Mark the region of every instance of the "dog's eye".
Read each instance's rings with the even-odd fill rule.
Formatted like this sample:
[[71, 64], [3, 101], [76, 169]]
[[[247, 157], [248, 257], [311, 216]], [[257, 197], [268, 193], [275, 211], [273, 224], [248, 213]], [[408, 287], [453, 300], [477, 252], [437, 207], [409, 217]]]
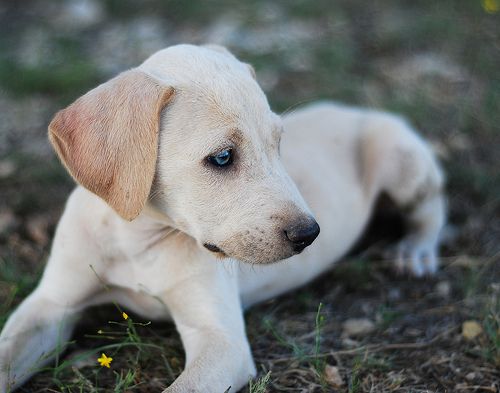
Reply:
[[224, 167], [229, 166], [232, 162], [232, 150], [230, 149], [226, 149], [214, 155], [212, 155], [208, 157], [208, 161], [213, 165], [217, 167]]

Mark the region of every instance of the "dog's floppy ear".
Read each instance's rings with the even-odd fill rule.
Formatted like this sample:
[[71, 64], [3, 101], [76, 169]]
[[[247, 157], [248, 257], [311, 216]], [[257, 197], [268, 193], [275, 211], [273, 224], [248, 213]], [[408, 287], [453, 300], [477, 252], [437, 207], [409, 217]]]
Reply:
[[154, 177], [156, 164], [161, 111], [173, 96], [174, 88], [161, 85], [159, 81], [139, 70], [134, 69], [123, 73], [87, 93], [65, 109], [58, 112], [49, 126], [49, 138], [61, 160], [69, 172], [77, 182], [106, 201], [124, 219], [133, 220], [141, 211], [147, 200]]

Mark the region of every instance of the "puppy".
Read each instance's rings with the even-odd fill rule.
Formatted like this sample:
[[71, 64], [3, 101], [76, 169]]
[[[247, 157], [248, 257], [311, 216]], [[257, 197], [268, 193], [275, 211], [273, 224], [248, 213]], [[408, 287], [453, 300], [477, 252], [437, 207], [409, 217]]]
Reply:
[[186, 351], [185, 370], [165, 392], [219, 392], [240, 390], [256, 372], [245, 330], [242, 309], [302, 285], [332, 266], [359, 239], [381, 192], [390, 196], [407, 214], [411, 230], [400, 245], [396, 266], [417, 276], [436, 272], [438, 239], [445, 217], [442, 192], [443, 176], [430, 149], [401, 118], [386, 113], [346, 107], [327, 102], [314, 104], [282, 117], [273, 113], [249, 66], [241, 62], [222, 47], [179, 45], [157, 52], [138, 67], [121, 74], [84, 95], [54, 117], [49, 127], [49, 138], [62, 162], [79, 185], [69, 198], [55, 235], [51, 254], [40, 284], [10, 317], [0, 337], [0, 392], [5, 392], [21, 385], [69, 339], [78, 313], [88, 306], [114, 301], [146, 318], [174, 320]]

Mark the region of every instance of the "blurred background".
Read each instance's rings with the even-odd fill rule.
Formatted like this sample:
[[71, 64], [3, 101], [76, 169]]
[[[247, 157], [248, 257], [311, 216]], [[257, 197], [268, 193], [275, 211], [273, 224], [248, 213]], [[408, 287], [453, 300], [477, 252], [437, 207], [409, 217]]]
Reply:
[[[476, 386], [498, 393], [500, 354], [500, 160], [500, 2], [496, 0], [432, 0], [412, 1], [380, 0], [368, 2], [357, 0], [279, 1], [179, 0], [28, 0], [0, 2], [0, 327], [12, 309], [36, 284], [44, 265], [55, 226], [73, 184], [54, 155], [46, 137], [47, 126], [54, 113], [97, 84], [141, 62], [157, 50], [178, 43], [215, 43], [227, 46], [237, 57], [252, 64], [274, 110], [280, 113], [319, 99], [332, 99], [350, 104], [389, 110], [403, 114], [430, 141], [446, 170], [450, 225], [445, 232], [442, 269], [437, 278], [418, 281], [392, 276], [387, 263], [368, 263], [380, 257], [375, 246], [371, 253], [355, 254], [322, 279], [295, 294], [255, 308], [248, 314], [249, 334], [261, 376], [272, 370], [266, 384], [268, 391], [319, 391], [331, 389], [353, 392], [376, 387], [374, 391], [458, 390]], [[337, 369], [342, 384], [329, 382], [306, 359], [294, 356], [294, 344], [308, 352], [314, 345], [311, 337], [319, 302], [324, 303], [325, 333], [321, 340], [324, 351], [336, 349], [340, 353], [325, 358], [326, 365]], [[383, 350], [360, 358], [357, 350], [342, 356], [341, 351], [365, 345], [383, 345], [388, 342], [426, 342], [441, 333], [431, 353], [428, 347], [404, 349], [399, 355]], [[349, 345], [340, 338], [345, 321], [354, 316], [373, 322], [373, 329]], [[161, 325], [156, 331], [143, 333], [152, 340], [165, 328], [172, 337], [170, 357], [182, 359], [180, 343], [171, 327]], [[481, 331], [470, 340], [464, 334], [462, 323], [468, 321], [476, 322]], [[25, 391], [33, 391], [49, 382], [41, 376]], [[53, 388], [62, 392], [74, 380], [69, 377]], [[163, 387], [169, 378], [153, 373]], [[102, 383], [110, 389], [115, 384], [113, 377]]]

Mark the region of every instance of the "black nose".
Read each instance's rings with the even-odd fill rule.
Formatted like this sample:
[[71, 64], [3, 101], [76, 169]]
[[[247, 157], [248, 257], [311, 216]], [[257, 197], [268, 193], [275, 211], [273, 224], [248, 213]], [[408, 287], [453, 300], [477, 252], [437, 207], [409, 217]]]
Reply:
[[305, 222], [302, 221], [300, 224], [296, 224], [285, 230], [285, 234], [287, 239], [293, 244], [293, 251], [300, 252], [312, 243], [320, 233], [320, 228], [318, 224], [315, 220], [309, 220]]

